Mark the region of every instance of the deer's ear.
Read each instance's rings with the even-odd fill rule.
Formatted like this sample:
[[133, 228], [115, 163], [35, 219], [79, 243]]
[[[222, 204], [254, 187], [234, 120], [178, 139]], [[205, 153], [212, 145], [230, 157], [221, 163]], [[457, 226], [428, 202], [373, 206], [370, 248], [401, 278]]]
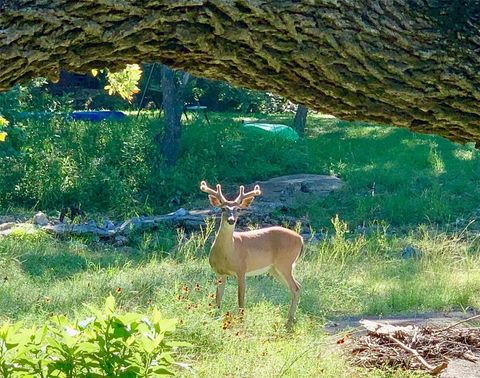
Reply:
[[221, 207], [222, 204], [220, 200], [216, 197], [212, 195], [208, 195], [208, 197], [212, 206], [217, 207]]
[[254, 199], [254, 197], [250, 197], [245, 199], [241, 202], [243, 203], [240, 203], [239, 207], [243, 209], [248, 208], [253, 201]]

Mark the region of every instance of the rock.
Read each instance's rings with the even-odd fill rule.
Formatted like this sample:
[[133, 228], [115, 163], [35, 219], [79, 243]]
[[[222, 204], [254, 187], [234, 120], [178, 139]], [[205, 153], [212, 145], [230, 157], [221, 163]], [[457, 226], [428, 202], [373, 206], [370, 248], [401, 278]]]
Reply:
[[10, 216], [6, 215], [7, 216], [0, 216], [0, 224], [9, 223], [15, 222], [16, 220], [14, 216]]
[[275, 210], [284, 208], [288, 208], [289, 202], [296, 198], [300, 198], [304, 196], [312, 196], [321, 197], [326, 196], [333, 191], [340, 189], [343, 185], [342, 180], [337, 177], [333, 176], [309, 174], [298, 174], [294, 175], [276, 177], [266, 181], [259, 181], [247, 186], [247, 188], [253, 187], [257, 183], [260, 187], [263, 194], [253, 202], [252, 208], [252, 212], [257, 213], [270, 213]]
[[103, 224], [103, 228], [105, 228], [107, 230], [113, 230], [115, 229], [115, 225], [111, 220], [107, 219], [106, 219]]
[[116, 235], [114, 239], [114, 244], [116, 247], [120, 247], [125, 246], [128, 242], [128, 238], [124, 236], [120, 235]]
[[422, 251], [410, 245], [404, 248], [401, 253], [401, 257], [404, 259], [408, 259], [412, 258], [417, 259], [415, 258], [420, 258], [422, 254]]
[[38, 212], [33, 218], [33, 224], [40, 226], [40, 227], [45, 226], [49, 224], [49, 221], [46, 215], [42, 212]]
[[183, 217], [187, 215], [188, 213], [187, 209], [181, 208], [177, 210], [172, 214], [178, 217]]

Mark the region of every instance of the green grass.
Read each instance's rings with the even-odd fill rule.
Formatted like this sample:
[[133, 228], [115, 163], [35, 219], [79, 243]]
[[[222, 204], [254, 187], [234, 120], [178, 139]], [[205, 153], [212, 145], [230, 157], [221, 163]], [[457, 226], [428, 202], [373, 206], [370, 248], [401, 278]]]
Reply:
[[[54, 216], [65, 203], [79, 203], [90, 213], [108, 214], [120, 218], [134, 214], [167, 212], [182, 206], [205, 206], [205, 196], [197, 189], [200, 179], [223, 183], [228, 192], [234, 192], [240, 184], [246, 184], [280, 175], [300, 173], [336, 174], [346, 183], [343, 189], [325, 198], [312, 198], [290, 206], [289, 212], [300, 217], [307, 217], [315, 228], [331, 228], [330, 219], [337, 214], [354, 228], [382, 221], [398, 230], [426, 223], [444, 225], [474, 216], [480, 195], [480, 154], [472, 145], [460, 146], [438, 137], [415, 134], [403, 129], [348, 122], [312, 115], [308, 120], [309, 129], [306, 138], [296, 143], [275, 138], [261, 138], [241, 133], [241, 116], [234, 113], [210, 113], [211, 127], [200, 120], [185, 122], [181, 154], [176, 169], [164, 168], [154, 137], [162, 128], [162, 121], [147, 114], [137, 119], [133, 117], [126, 122], [108, 123], [68, 122], [58, 119], [40, 124], [36, 121], [19, 123], [9, 131], [8, 143], [0, 145], [0, 161], [11, 169], [0, 171], [0, 208], [23, 207], [50, 211]], [[292, 123], [293, 115], [268, 115], [268, 119], [273, 122]]]
[[[262, 374], [268, 376], [408, 376], [401, 372], [369, 371], [348, 367], [332, 338], [325, 334], [323, 328], [326, 322], [345, 317], [464, 309], [480, 305], [480, 249], [477, 237], [463, 234], [450, 235], [421, 228], [403, 237], [391, 237], [380, 230], [368, 237], [360, 236], [348, 238], [341, 231], [332, 239], [309, 245], [297, 268], [297, 276], [303, 287], [295, 329], [289, 334], [284, 327], [289, 301], [288, 290], [269, 276], [249, 278], [247, 284], [247, 310], [245, 319], [241, 322], [236, 311], [236, 285], [234, 280], [229, 280], [222, 311], [216, 313], [209, 305], [213, 300], [207, 296], [215, 291], [215, 279], [206, 259], [208, 244], [199, 236], [194, 236], [171, 248], [176, 235], [166, 229], [151, 237], [157, 241], [145, 243], [145, 238], [140, 236], [129, 248], [115, 249], [87, 240], [70, 239], [59, 241], [41, 232], [30, 234], [18, 233], [0, 240], [0, 320], [22, 320], [27, 323], [41, 323], [53, 314], [65, 313], [69, 316], [86, 316], [84, 303], [100, 305], [109, 293], [115, 293], [120, 307], [125, 310], [144, 311], [152, 304], [159, 306], [164, 316], [178, 318], [182, 323], [175, 337], [194, 345], [177, 355], [177, 359], [191, 365], [191, 370], [179, 370], [180, 375], [252, 377]], [[400, 256], [402, 247], [412, 244], [424, 252], [421, 258], [404, 260]], [[227, 310], [234, 314], [231, 325], [224, 329]]]
[[[206, 206], [207, 200], [197, 187], [201, 179], [224, 184], [227, 193], [236, 191], [239, 185], [284, 174], [304, 173], [335, 174], [342, 178], [345, 187], [327, 197], [294, 201], [286, 211], [296, 216], [308, 218], [314, 231], [325, 234], [321, 243], [309, 244], [296, 272], [303, 288], [294, 331], [290, 334], [283, 328], [290, 298], [286, 289], [268, 276], [247, 279], [247, 315], [241, 322], [236, 315], [224, 330], [225, 311], [236, 313], [236, 284], [230, 279], [221, 313], [216, 313], [209, 305], [216, 281], [207, 261], [208, 235], [191, 237], [168, 229], [129, 236], [129, 247], [115, 248], [95, 240], [76, 238], [55, 239], [41, 232], [19, 232], [0, 239], [0, 322], [8, 319], [40, 324], [52, 314], [65, 313], [70, 317], [86, 315], [84, 303], [100, 306], [109, 293], [115, 293], [121, 309], [144, 312], [150, 305], [158, 305], [166, 317], [175, 317], [182, 321], [175, 338], [193, 343], [193, 347], [182, 350], [176, 359], [190, 364], [191, 370], [178, 369], [181, 376], [242, 377], [266, 376], [411, 377], [413, 373], [386, 370], [368, 371], [349, 366], [331, 338], [323, 332], [325, 323], [341, 318], [473, 308], [480, 307], [480, 243], [477, 223], [480, 193], [480, 154], [471, 145], [459, 146], [436, 137], [417, 135], [404, 130], [310, 116], [308, 137], [296, 143], [273, 138], [260, 140], [241, 133], [238, 114], [210, 114], [211, 128], [198, 121], [185, 123], [181, 157], [175, 170], [164, 168], [152, 139], [161, 128], [161, 122], [148, 117], [117, 124], [66, 123], [56, 119], [45, 125], [21, 124], [9, 132], [10, 144], [1, 145], [0, 158], [13, 169], [0, 171], [0, 204], [5, 212], [29, 214], [38, 208], [55, 215], [63, 203], [79, 201], [90, 214], [105, 214], [120, 218], [131, 214], [164, 212], [179, 207]], [[423, 252], [418, 259], [401, 259], [401, 250], [410, 245]], [[268, 115], [273, 122], [291, 123], [292, 115]]]

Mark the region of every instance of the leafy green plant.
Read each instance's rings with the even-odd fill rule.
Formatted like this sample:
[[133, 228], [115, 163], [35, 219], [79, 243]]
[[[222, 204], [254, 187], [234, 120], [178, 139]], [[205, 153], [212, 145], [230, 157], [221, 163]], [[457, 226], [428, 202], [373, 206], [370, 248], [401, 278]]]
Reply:
[[[128, 64], [126, 68], [118, 72], [112, 72], [106, 69], [106, 74], [108, 82], [104, 89], [108, 91], [109, 95], [113, 95], [118, 94], [124, 99], [128, 100], [130, 103], [133, 99], [133, 95], [137, 94], [140, 90], [137, 86], [140, 80], [142, 74], [142, 70], [138, 64]], [[98, 73], [98, 70], [92, 70], [92, 73], [95, 77]]]
[[137, 313], [119, 314], [116, 309], [114, 296], [110, 295], [106, 300], [104, 308], [100, 310], [89, 306], [92, 316], [72, 323], [63, 315], [52, 317], [49, 322], [41, 327], [24, 328], [20, 323], [11, 324], [7, 323], [0, 327], [0, 375], [5, 378], [22, 377], [100, 377], [108, 376], [123, 377], [144, 377], [173, 375], [172, 366], [175, 362], [173, 356], [174, 348], [190, 344], [171, 341], [170, 336], [175, 329], [176, 319], [163, 319], [158, 309], [154, 308], [150, 316]]
[[206, 245], [209, 238], [215, 231], [215, 218], [206, 218], [206, 226], [200, 228], [200, 232], [187, 235], [184, 229], [181, 228], [177, 229], [177, 248], [174, 255], [175, 258], [181, 261], [187, 261], [192, 259], [205, 256], [207, 253]]
[[325, 240], [318, 244], [318, 250], [317, 252], [319, 261], [327, 263], [334, 261], [338, 262], [343, 267], [350, 261], [354, 260], [360, 256], [364, 250], [367, 243], [363, 235], [355, 235], [349, 238], [347, 236], [349, 232], [349, 227], [347, 222], [341, 220], [337, 214], [331, 221], [335, 232], [333, 236], [330, 240]]

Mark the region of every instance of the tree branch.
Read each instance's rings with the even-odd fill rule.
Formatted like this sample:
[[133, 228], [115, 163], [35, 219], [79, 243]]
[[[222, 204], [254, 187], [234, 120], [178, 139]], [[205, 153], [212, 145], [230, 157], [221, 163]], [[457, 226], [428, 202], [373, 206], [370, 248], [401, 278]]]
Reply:
[[480, 146], [480, 53], [480, 6], [477, 0], [450, 1], [390, 0], [319, 0], [315, 1], [259, 0], [180, 0], [176, 1], [140, 0], [107, 1], [75, 0], [55, 0], [36, 2], [30, 0], [0, 1], [0, 91], [33, 77], [43, 76], [55, 80], [61, 68], [77, 72], [86, 72], [93, 68], [122, 68], [128, 63], [153, 62], [158, 61], [198, 76], [224, 80], [236, 85], [278, 93], [311, 109], [335, 115], [344, 120], [362, 120], [405, 127], [418, 132], [437, 134], [458, 142], [474, 141]]

